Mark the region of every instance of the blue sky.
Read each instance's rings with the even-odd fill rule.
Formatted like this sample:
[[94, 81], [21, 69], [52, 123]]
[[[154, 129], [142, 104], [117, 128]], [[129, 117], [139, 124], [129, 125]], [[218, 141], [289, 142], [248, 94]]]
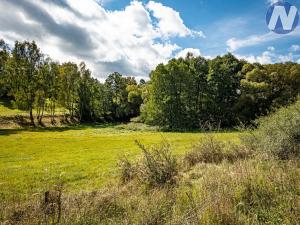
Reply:
[[[209, 58], [225, 54], [230, 50], [236, 57], [245, 59], [251, 62], [259, 62], [263, 64], [290, 61], [300, 62], [300, 27], [288, 35], [279, 35], [269, 31], [265, 21], [266, 13], [270, 4], [277, 0], [225, 0], [160, 0], [154, 1], [118, 0], [0, 0], [0, 37], [11, 45], [17, 40], [36, 40], [42, 51], [55, 60], [62, 62], [71, 61], [78, 63], [85, 61], [95, 76], [101, 79], [105, 79], [109, 73], [117, 71], [125, 75], [129, 75], [145, 79], [158, 63], [165, 62], [174, 57], [184, 56], [189, 52]], [[300, 0], [288, 0], [293, 4], [300, 10]]]
[[[180, 15], [187, 27], [197, 30], [202, 30], [207, 38], [201, 40], [193, 38], [176, 38], [174, 42], [185, 48], [198, 48], [203, 55], [214, 56], [224, 54], [230, 50], [226, 44], [227, 40], [234, 38], [244, 40], [251, 36], [261, 36], [270, 32], [265, 21], [266, 13], [271, 4], [277, 1], [265, 0], [238, 1], [236, 0], [186, 0], [162, 0], [161, 3], [172, 8], [180, 13]], [[285, 56], [289, 54], [291, 46], [300, 45], [300, 35], [290, 36], [284, 37], [284, 35], [278, 39], [259, 43], [237, 49], [233, 52], [239, 55], [243, 55], [248, 56], [252, 55], [257, 56], [262, 55], [270, 47], [274, 47], [277, 54]], [[112, 0], [104, 3], [104, 7], [110, 10], [120, 10], [129, 4], [130, 0], [120, 0], [116, 1]], [[300, 9], [300, 0], [289, 0], [288, 2]], [[297, 52], [295, 59], [299, 59], [300, 52]], [[145, 4], [149, 1], [143, 1]]]

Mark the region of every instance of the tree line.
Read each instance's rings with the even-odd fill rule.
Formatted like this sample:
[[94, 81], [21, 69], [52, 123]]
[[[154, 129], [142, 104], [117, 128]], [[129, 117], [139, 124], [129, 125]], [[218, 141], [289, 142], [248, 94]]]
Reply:
[[0, 97], [10, 97], [17, 108], [28, 111], [32, 125], [35, 125], [35, 119], [41, 124], [46, 109], [50, 113], [52, 122], [55, 123], [55, 115], [57, 107], [61, 107], [67, 110], [65, 117], [71, 120], [76, 119], [83, 121], [127, 121], [131, 118], [139, 115], [139, 109], [142, 102], [140, 87], [145, 83], [138, 84], [133, 77], [124, 77], [118, 73], [114, 73], [108, 76], [104, 84], [92, 77], [90, 71], [83, 62], [78, 65], [71, 62], [60, 64], [43, 55], [35, 42], [15, 42], [14, 48], [10, 50], [8, 45], [2, 40], [0, 42]]
[[141, 108], [141, 118], [148, 123], [167, 127], [171, 129], [202, 128], [207, 128], [207, 126], [222, 127], [232, 127], [241, 123], [248, 124], [259, 116], [265, 115], [274, 109], [291, 103], [295, 101], [300, 92], [300, 65], [295, 63], [289, 62], [282, 64], [261, 65], [257, 63], [252, 64], [243, 60], [239, 60], [230, 53], [221, 57], [219, 56], [212, 60], [208, 60], [202, 57], [194, 57], [189, 53], [186, 58], [172, 59], [166, 65], [160, 64], [150, 75], [151, 80], [147, 88], [147, 93]]
[[210, 60], [202, 57], [195, 57], [189, 53], [185, 58], [173, 59], [166, 64], [160, 64], [152, 71], [148, 82], [142, 80], [138, 83], [134, 77], [125, 77], [116, 72], [109, 75], [103, 84], [93, 77], [84, 63], [77, 65], [71, 62], [60, 64], [42, 54], [35, 42], [16, 42], [12, 50], [2, 39], [0, 45], [0, 97], [5, 96], [11, 98], [17, 108], [28, 111], [33, 125], [35, 117], [41, 125], [46, 108], [49, 112], [54, 123], [57, 106], [67, 110], [66, 118], [83, 121], [128, 121], [132, 118], [138, 117], [140, 121], [148, 124], [161, 126], [170, 129], [190, 129], [205, 128], [209, 126], [232, 127], [242, 122], [248, 124], [261, 115], [265, 115], [273, 109], [289, 104], [295, 100], [299, 94], [300, 86], [300, 64], [289, 62], [282, 64], [261, 65], [257, 63], [252, 64], [236, 58], [230, 53]]

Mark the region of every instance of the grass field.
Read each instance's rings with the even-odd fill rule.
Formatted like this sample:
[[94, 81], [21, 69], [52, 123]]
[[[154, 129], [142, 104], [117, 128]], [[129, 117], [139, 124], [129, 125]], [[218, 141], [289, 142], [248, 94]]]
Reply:
[[[29, 116], [29, 113], [26, 111], [20, 110], [14, 107], [12, 103], [9, 99], [0, 99], [0, 116], [15, 116], [20, 115], [25, 116]], [[59, 115], [64, 113], [64, 109], [61, 107], [57, 107], [56, 110], [56, 114]], [[48, 115], [51, 113], [46, 110], [44, 114], [44, 115]], [[34, 112], [35, 114], [35, 111]]]
[[10, 101], [6, 99], [0, 99], [0, 116], [8, 116], [23, 115], [27, 115], [28, 113], [24, 111], [20, 110], [14, 108]]
[[[266, 127], [275, 132], [266, 132], [259, 127], [253, 135], [237, 132], [216, 132], [212, 133], [190, 132], [160, 132], [158, 128], [136, 123], [113, 125], [109, 124], [101, 125], [60, 126], [43, 128], [30, 128], [25, 126], [15, 129], [0, 125], [0, 224], [55, 224], [56, 220], [63, 224], [299, 224], [299, 160], [295, 154], [286, 160], [278, 158], [280, 151], [260, 151], [266, 147], [253, 147], [253, 143], [263, 144], [267, 147], [289, 140], [283, 151], [287, 154], [298, 144], [297, 139], [293, 143], [289, 137], [299, 133], [297, 123], [285, 136], [281, 134], [281, 123], [277, 124], [278, 121], [292, 120], [296, 119], [285, 115], [293, 115], [299, 108], [292, 108], [269, 119], [262, 128]], [[146, 146], [158, 145], [164, 142], [169, 142], [173, 154], [169, 155], [166, 148], [155, 148], [154, 152], [141, 151], [135, 143], [136, 139]], [[125, 155], [132, 160], [122, 160], [121, 169], [116, 164]], [[225, 146], [217, 140], [233, 142], [238, 144]], [[5, 121], [14, 117], [0, 116]], [[6, 113], [11, 109], [3, 108]], [[276, 124], [269, 123], [276, 120]], [[275, 134], [275, 138], [268, 137]], [[240, 143], [240, 136], [244, 137]]]
[[[52, 184], [59, 179], [63, 179], [66, 183], [66, 187], [69, 191], [84, 190], [89, 190], [100, 187], [105, 183], [114, 179], [117, 171], [117, 162], [122, 156], [127, 155], [132, 158], [142, 153], [133, 141], [138, 140], [146, 145], [158, 144], [164, 140], [168, 141], [173, 147], [175, 154], [181, 154], [188, 150], [192, 144], [207, 135], [203, 133], [165, 133], [150, 131], [133, 131], [126, 129], [120, 129], [120, 126], [96, 126], [92, 127], [88, 126], [81, 126], [73, 128], [65, 128], [29, 130], [15, 129], [0, 130], [0, 192], [6, 196], [13, 194], [31, 194], [46, 189], [48, 185]], [[216, 133], [213, 135], [222, 140], [238, 141], [239, 133]]]

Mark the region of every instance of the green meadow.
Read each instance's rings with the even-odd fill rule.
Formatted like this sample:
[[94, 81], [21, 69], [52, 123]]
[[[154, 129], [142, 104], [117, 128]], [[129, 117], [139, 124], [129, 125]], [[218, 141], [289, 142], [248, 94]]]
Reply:
[[[69, 128], [37, 129], [4, 129], [0, 130], [0, 192], [6, 196], [21, 194], [30, 194], [41, 191], [59, 180], [63, 180], [65, 187], [68, 191], [89, 190], [99, 188], [105, 184], [114, 180], [118, 172], [117, 167], [117, 163], [119, 159], [125, 156], [132, 158], [136, 157], [142, 153], [135, 143], [135, 139], [148, 146], [159, 144], [164, 140], [170, 143], [175, 154], [182, 154], [189, 150], [192, 144], [208, 135], [204, 133], [182, 133], [150, 131], [133, 131], [123, 126], [106, 125], [108, 126], [81, 126]], [[227, 133], [213, 133], [217, 139], [237, 142], [240, 134], [235, 132]]]

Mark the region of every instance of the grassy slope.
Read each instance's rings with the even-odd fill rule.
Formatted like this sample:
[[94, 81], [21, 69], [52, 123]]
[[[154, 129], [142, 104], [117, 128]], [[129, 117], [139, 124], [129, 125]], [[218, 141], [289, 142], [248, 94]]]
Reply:
[[[126, 154], [133, 157], [141, 153], [134, 142], [136, 139], [147, 145], [159, 144], [164, 138], [172, 144], [177, 155], [184, 152], [192, 145], [190, 144], [205, 136], [205, 134], [197, 133], [169, 133], [133, 131], [126, 130], [115, 127], [94, 127], [82, 126], [72, 129], [32, 130], [2, 130], [0, 133], [0, 191], [6, 194], [13, 193], [25, 193], [28, 189], [30, 193], [45, 188], [52, 182], [57, 181], [57, 177], [61, 175], [67, 180], [67, 186], [69, 190], [89, 189], [101, 186], [108, 180], [116, 176], [116, 164], [119, 158]], [[239, 133], [218, 133], [214, 135], [219, 139], [237, 141]]]
[[[25, 116], [29, 116], [29, 113], [26, 111], [20, 110], [15, 108], [11, 102], [7, 99], [0, 99], [0, 117], [3, 116], [9, 116], [7, 117], [19, 115]], [[64, 113], [64, 109], [60, 107], [57, 107], [56, 110], [56, 114], [59, 115]], [[44, 115], [48, 115], [51, 113], [46, 111], [44, 114]]]
[[10, 116], [21, 115], [25, 115], [29, 114], [27, 112], [16, 109], [14, 109], [12, 105], [8, 100], [4, 99], [0, 99], [0, 116]]

